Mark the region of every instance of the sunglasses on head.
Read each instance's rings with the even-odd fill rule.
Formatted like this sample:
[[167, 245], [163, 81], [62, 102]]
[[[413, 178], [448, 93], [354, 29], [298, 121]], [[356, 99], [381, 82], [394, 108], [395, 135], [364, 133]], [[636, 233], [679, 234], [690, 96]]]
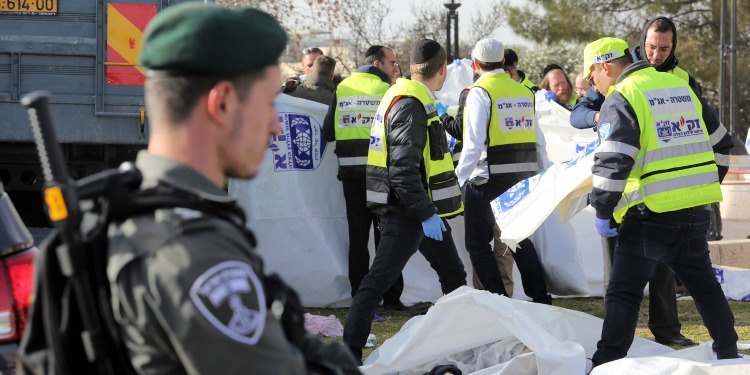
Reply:
[[311, 48], [306, 48], [302, 51], [303, 55], [304, 56], [308, 55], [312, 53], [321, 54], [323, 54], [323, 52], [320, 48], [316, 47], [309, 47]]

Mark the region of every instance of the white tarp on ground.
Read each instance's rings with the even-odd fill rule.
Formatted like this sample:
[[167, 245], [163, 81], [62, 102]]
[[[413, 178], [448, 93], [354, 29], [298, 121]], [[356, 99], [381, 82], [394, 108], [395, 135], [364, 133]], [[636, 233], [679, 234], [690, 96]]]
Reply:
[[[551, 375], [568, 375], [587, 374], [591, 365], [589, 359], [595, 351], [602, 324], [602, 319], [580, 312], [551, 306], [514, 300], [486, 292], [463, 287], [442, 298], [423, 316], [417, 316], [408, 321], [396, 335], [386, 341], [366, 360], [362, 370], [365, 375], [386, 374], [424, 374], [437, 365], [454, 364], [465, 374], [484, 375], [530, 374]], [[649, 375], [696, 374], [747, 374], [750, 369], [750, 362], [741, 359], [728, 361], [712, 361], [712, 352], [708, 344], [678, 351], [636, 336], [627, 358], [596, 368], [592, 375], [627, 374]], [[721, 372], [704, 372], [720, 368]]]

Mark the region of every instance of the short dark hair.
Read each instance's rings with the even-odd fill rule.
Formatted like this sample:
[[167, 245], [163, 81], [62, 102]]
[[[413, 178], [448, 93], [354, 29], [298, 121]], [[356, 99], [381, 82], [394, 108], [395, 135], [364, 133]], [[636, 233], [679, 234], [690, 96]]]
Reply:
[[266, 68], [252, 73], [235, 76], [161, 76], [149, 77], [144, 84], [146, 105], [149, 115], [164, 116], [166, 120], [174, 124], [180, 123], [189, 118], [200, 98], [208, 92], [217, 84], [222, 81], [230, 81], [235, 88], [239, 99], [244, 101], [250, 94], [253, 84], [266, 76]]
[[423, 78], [428, 79], [433, 78], [438, 72], [440, 68], [443, 64], [446, 64], [447, 54], [444, 48], [440, 45], [440, 50], [431, 58], [425, 62], [416, 64], [412, 63], [410, 66], [410, 71], [413, 76], [419, 76]]
[[369, 47], [365, 54], [365, 60], [364, 60], [366, 64], [373, 64], [377, 60], [383, 63], [386, 55], [385, 49], [391, 49], [380, 45], [374, 45]]
[[504, 61], [505, 66], [515, 66], [517, 63], [519, 59], [517, 53], [512, 49], [505, 49], [504, 52]]
[[477, 60], [478, 64], [481, 69], [485, 71], [489, 71], [504, 68], [504, 65], [505, 66], [503, 62], [485, 62]]
[[317, 73], [324, 76], [329, 77], [333, 76], [335, 70], [336, 64], [336, 60], [329, 56], [321, 55], [316, 58], [313, 64], [312, 72]]
[[674, 33], [675, 31], [673, 26], [671, 22], [664, 18], [657, 18], [649, 27], [649, 29], [654, 30], [652, 31], [662, 33], [666, 32], [670, 32]]

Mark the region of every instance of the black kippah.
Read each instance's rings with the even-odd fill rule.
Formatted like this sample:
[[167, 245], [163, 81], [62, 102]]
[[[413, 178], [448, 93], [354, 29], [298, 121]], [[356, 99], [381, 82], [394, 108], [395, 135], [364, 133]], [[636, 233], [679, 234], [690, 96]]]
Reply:
[[441, 48], [440, 44], [434, 40], [428, 39], [422, 39], [415, 45], [411, 53], [411, 64], [420, 64], [428, 61], [438, 54]]
[[542, 70], [542, 75], [543, 77], [547, 75], [547, 73], [553, 70], [563, 70], [561, 66], [557, 64], [553, 63], [552, 63], [548, 65]]
[[373, 45], [368, 48], [365, 54], [365, 58], [376, 54], [384, 47], [381, 45]]

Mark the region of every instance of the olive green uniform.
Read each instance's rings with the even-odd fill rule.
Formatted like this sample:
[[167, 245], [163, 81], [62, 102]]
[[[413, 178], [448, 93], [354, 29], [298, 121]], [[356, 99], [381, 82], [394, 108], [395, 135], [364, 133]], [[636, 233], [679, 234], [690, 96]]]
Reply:
[[[134, 367], [139, 373], [238, 374], [302, 374], [306, 372], [303, 354], [286, 339], [281, 323], [267, 307], [262, 265], [250, 242], [236, 226], [227, 221], [186, 208], [170, 208], [136, 216], [112, 224], [109, 229], [110, 244], [107, 274], [111, 289], [113, 310]], [[235, 200], [197, 171], [180, 163], [142, 151], [137, 158], [136, 164], [143, 174], [142, 189], [154, 186], [160, 182], [196, 195], [210, 202], [233, 204]]]

